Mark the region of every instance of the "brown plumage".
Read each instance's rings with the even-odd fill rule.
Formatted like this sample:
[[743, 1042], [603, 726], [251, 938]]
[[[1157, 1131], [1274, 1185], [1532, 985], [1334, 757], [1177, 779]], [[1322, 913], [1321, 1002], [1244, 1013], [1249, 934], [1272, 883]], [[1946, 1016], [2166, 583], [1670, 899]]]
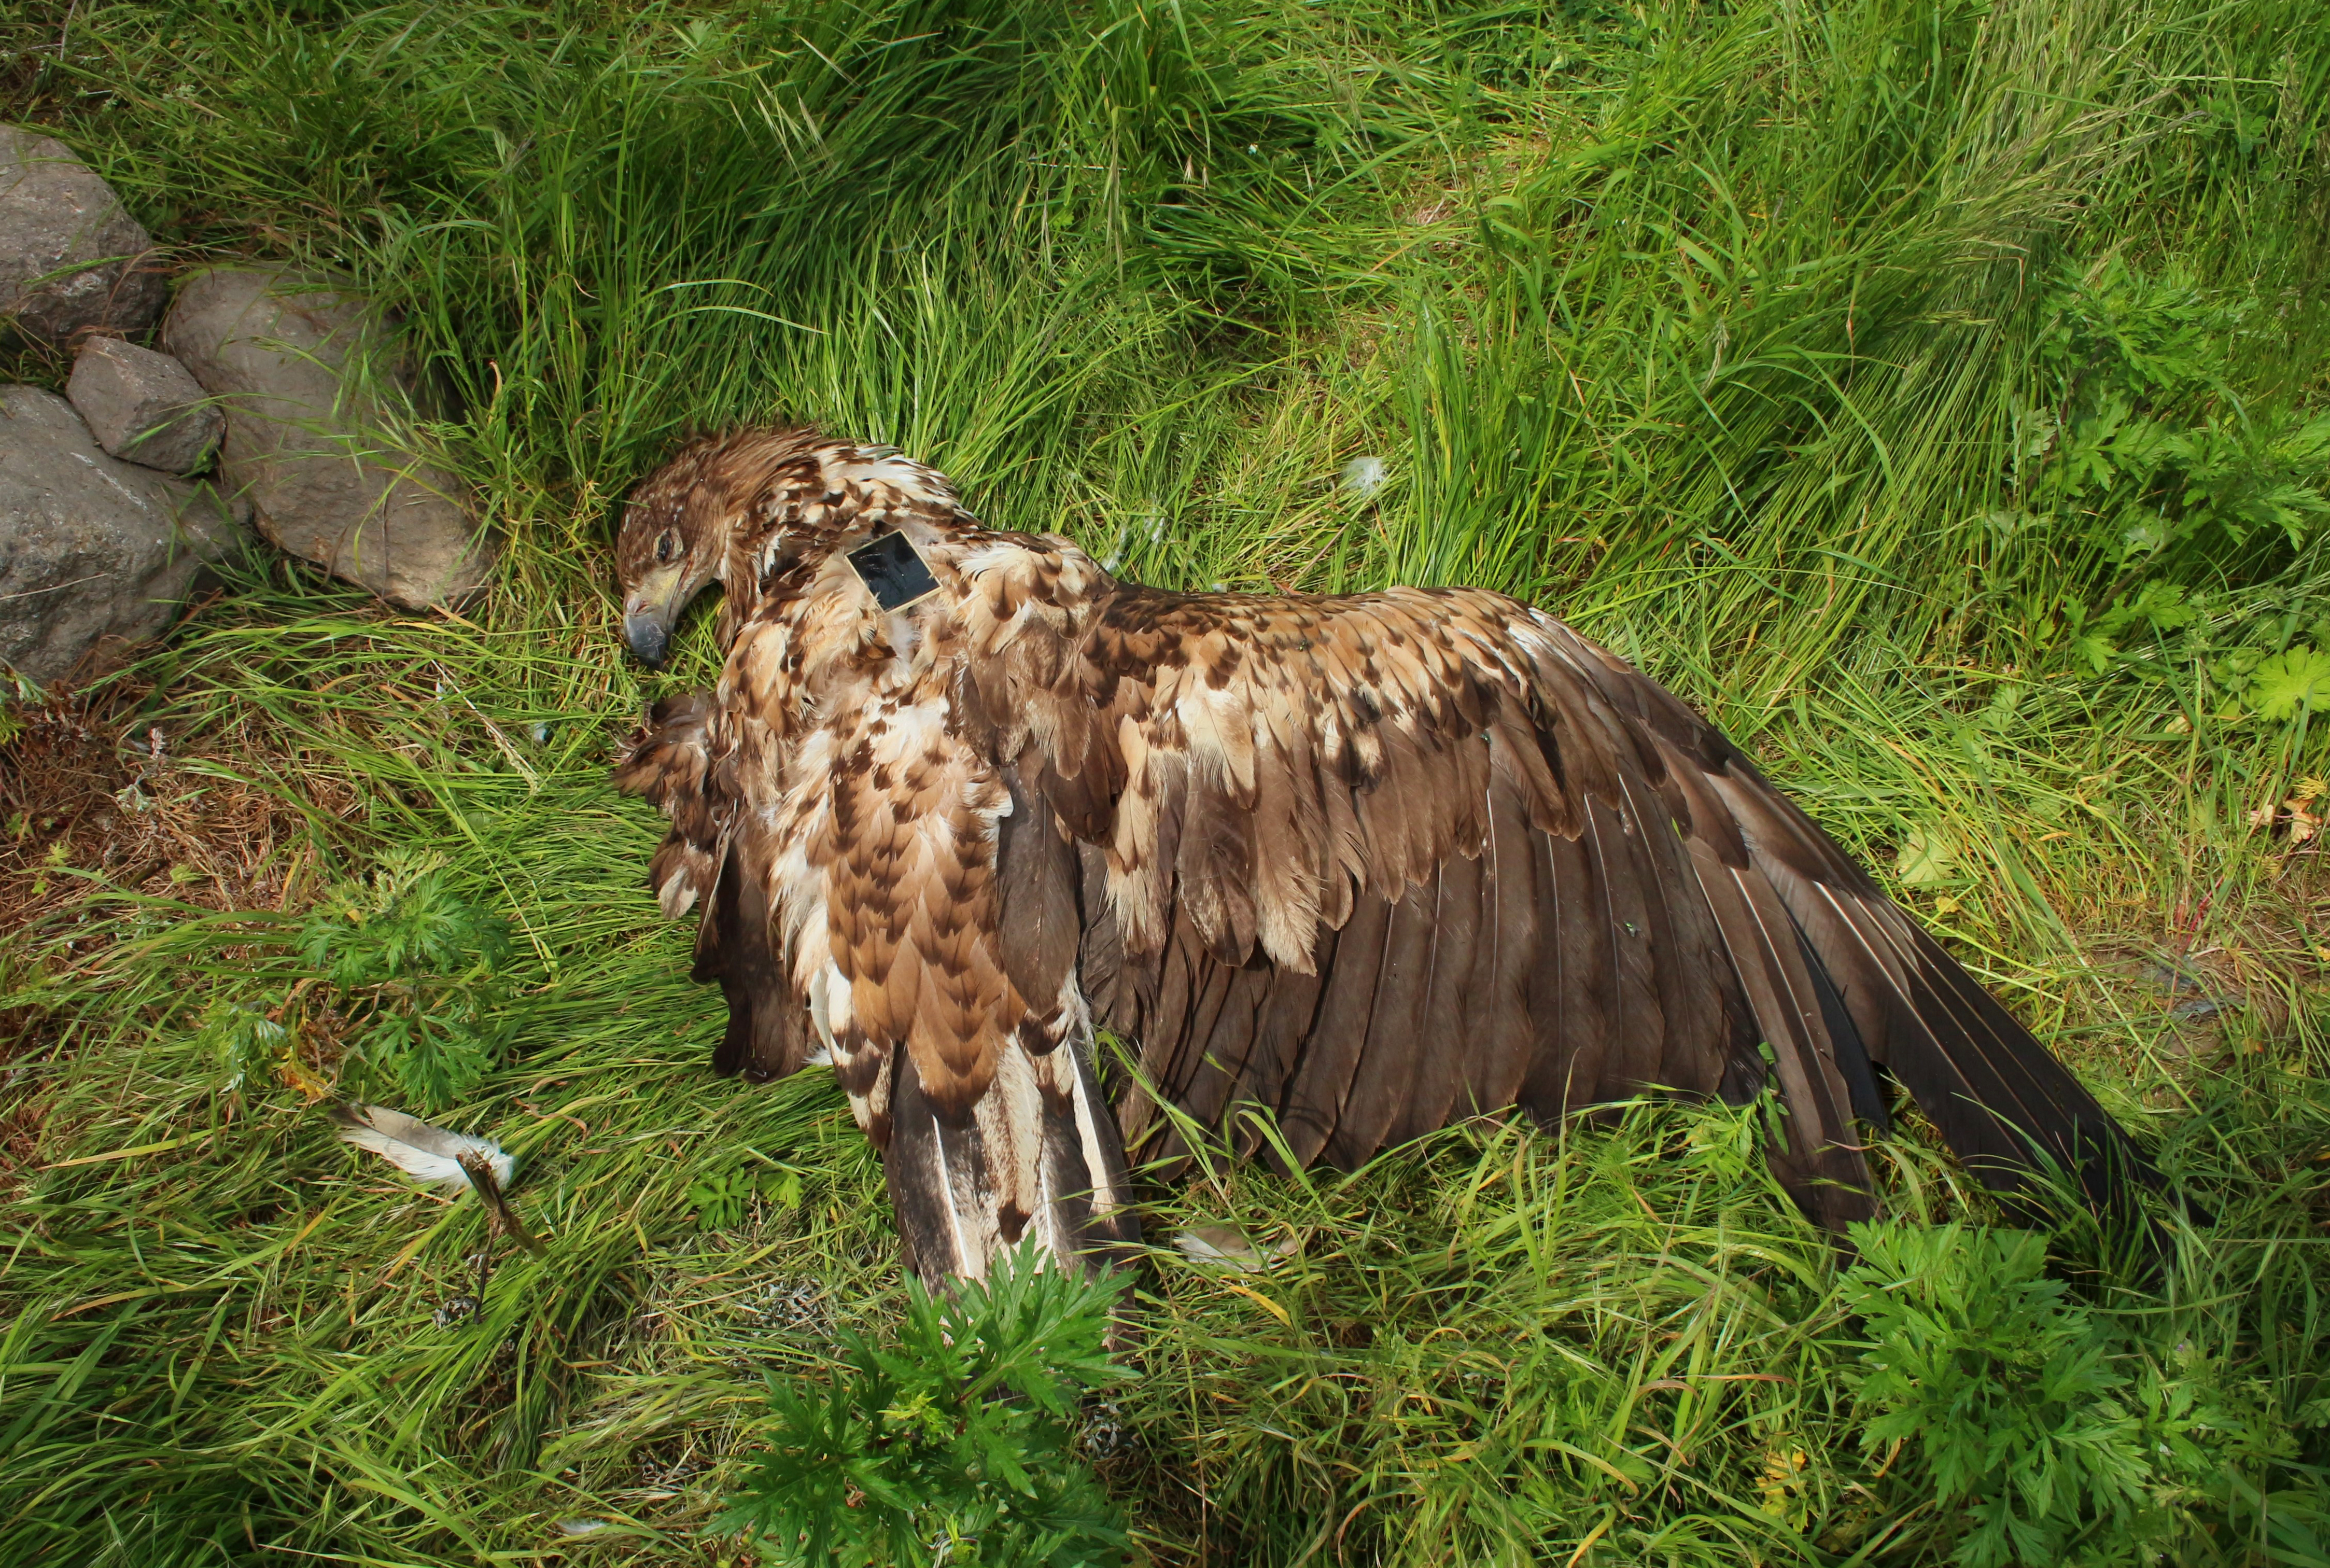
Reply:
[[[792, 432], [749, 432], [694, 447], [642, 489], [618, 549], [634, 648], [653, 660], [687, 596], [718, 578], [726, 662], [717, 691], [660, 707], [618, 775], [674, 822], [652, 875], [668, 912], [703, 903], [697, 968], [727, 986], [733, 1020], [723, 1070], [791, 1071], [812, 1026], [887, 1162], [903, 1236], [924, 1275], [972, 1274], [1031, 1226], [1063, 1255], [1128, 1240], [1122, 1149], [1170, 1161], [1189, 1152], [1140, 1081], [1103, 1103], [1092, 1064], [1095, 1023], [1136, 1041], [1146, 1085], [1242, 1153], [1262, 1147], [1252, 1110], [1274, 1118], [1294, 1159], [1344, 1165], [1459, 1118], [1516, 1106], [1543, 1121], [1654, 1088], [1742, 1101], [1773, 1083], [1787, 1116], [1767, 1157], [1806, 1211], [1834, 1225], [1872, 1212], [1857, 1124], [1884, 1121], [1872, 1061], [1891, 1070], [1987, 1183], [2014, 1193], [2046, 1164], [2074, 1173], [2098, 1203], [2157, 1177], [2079, 1083], [1725, 738], [1662, 688], [1542, 613], [1488, 591], [1405, 588], [1344, 597], [1171, 594], [1113, 580], [1066, 540], [986, 529], [961, 508], [944, 477], [895, 455]], [[939, 591], [894, 612], [876, 602], [846, 553], [889, 530], [914, 545]]]

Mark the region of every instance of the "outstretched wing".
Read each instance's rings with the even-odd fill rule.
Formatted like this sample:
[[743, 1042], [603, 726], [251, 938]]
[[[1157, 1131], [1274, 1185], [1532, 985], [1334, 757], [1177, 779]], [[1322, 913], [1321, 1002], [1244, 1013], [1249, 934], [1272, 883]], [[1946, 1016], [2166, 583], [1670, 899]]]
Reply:
[[647, 722], [621, 748], [614, 773], [617, 789], [649, 799], [673, 824], [651, 861], [648, 879], [666, 916], [676, 918], [698, 910], [693, 979], [719, 981], [729, 1008], [728, 1026], [713, 1059], [715, 1071], [761, 1081], [794, 1072], [813, 1055], [804, 997], [785, 971], [767, 907], [765, 869], [753, 864], [754, 843], [734, 832], [739, 793], [715, 757], [711, 730], [717, 699], [700, 691], [663, 699], [651, 708]]
[[[1712, 727], [1652, 680], [1547, 616], [1486, 591], [1405, 589], [1343, 598], [1170, 595], [1113, 582], [1065, 543], [993, 536], [962, 557], [963, 708], [985, 753], [1017, 770], [1030, 801], [1079, 840], [1084, 988], [1100, 1021], [1138, 1040], [1145, 1075], [1161, 1095], [1251, 1148], [1241, 1107], [1273, 1112], [1295, 1158], [1351, 1165], [1380, 1148], [1469, 1115], [1517, 1104], [1545, 1119], [1658, 1087], [1740, 1100], [1775, 1079], [1787, 1115], [1771, 1162], [1809, 1211], [1834, 1225], [1871, 1212], [1855, 1122], [1883, 1121], [1871, 1060], [1890, 1068], [1988, 1183], [2012, 1189], [2049, 1164], [2079, 1173], [2099, 1200], [2148, 1167], [2077, 1081]], [[1136, 1089], [1118, 1107], [1127, 1144], [1170, 1156], [1180, 1143]]]

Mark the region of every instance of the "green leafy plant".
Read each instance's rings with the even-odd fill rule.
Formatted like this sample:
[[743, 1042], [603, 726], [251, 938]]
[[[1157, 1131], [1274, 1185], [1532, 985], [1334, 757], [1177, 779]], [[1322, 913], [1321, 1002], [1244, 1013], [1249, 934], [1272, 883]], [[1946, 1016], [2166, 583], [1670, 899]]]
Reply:
[[725, 1230], [742, 1221], [754, 1197], [764, 1198], [790, 1210], [800, 1203], [801, 1182], [800, 1173], [787, 1170], [739, 1170], [706, 1174], [691, 1183], [686, 1197], [696, 1212], [699, 1225], [709, 1231]]
[[1856, 1385], [1866, 1447], [1914, 1443], [1937, 1501], [1963, 1509], [1969, 1523], [1951, 1559], [1965, 1568], [2004, 1568], [2014, 1563], [2136, 1562], [2175, 1522], [2175, 1506], [2206, 1480], [2213, 1467], [2198, 1439], [2213, 1416], [2199, 1403], [2205, 1379], [2171, 1375], [2058, 1280], [2044, 1277], [2044, 1237], [1955, 1223], [1933, 1227], [1863, 1222], [1852, 1231], [1862, 1259], [1844, 1275], [1842, 1299], [1864, 1318], [1869, 1340]]
[[214, 1000], [206, 1011], [199, 1031], [202, 1046], [214, 1058], [225, 1077], [224, 1088], [231, 1091], [242, 1088], [254, 1068], [285, 1045], [290, 1032], [265, 1009], [250, 1000]]
[[2174, 269], [2153, 276], [2116, 257], [2060, 276], [2051, 295], [2036, 361], [2043, 403], [2018, 409], [2017, 488], [2024, 508], [2088, 518], [2111, 532], [2092, 541], [2105, 559], [2174, 571], [2271, 549], [2302, 550], [2330, 515], [2320, 476], [2330, 450], [2330, 418], [2300, 406], [2240, 400], [2221, 379], [2237, 347], [2274, 330], [2253, 299], [2221, 298]]
[[895, 1341], [883, 1345], [850, 1329], [839, 1334], [839, 1361], [822, 1390], [770, 1380], [771, 1445], [716, 1527], [749, 1533], [779, 1563], [851, 1565], [921, 1563], [1067, 1565], [1119, 1562], [1127, 1538], [1096, 1479], [1075, 1450], [1072, 1418], [1078, 1397], [1131, 1375], [1109, 1360], [1103, 1345], [1122, 1284], [1106, 1274], [1090, 1278], [1041, 1268], [1032, 1243], [999, 1259], [993, 1277], [935, 1297], [910, 1278], [906, 1316]]
[[2281, 722], [2330, 703], [2330, 654], [2302, 644], [2260, 660], [2249, 673], [2249, 700], [2262, 718]]
[[296, 939], [299, 954], [336, 993], [355, 1030], [355, 1048], [391, 1076], [410, 1102], [440, 1108], [468, 1090], [501, 1055], [512, 1027], [505, 1012], [507, 987], [498, 973], [509, 949], [507, 922], [457, 895], [446, 884], [441, 869], [419, 861], [391, 861], [369, 879], [345, 884], [330, 891], [303, 921]]
[[2070, 651], [2098, 674], [2110, 668], [2120, 650], [2120, 642], [2133, 633], [2160, 638], [2193, 623], [2202, 613], [2198, 605], [2189, 601], [2184, 587], [2158, 580], [2145, 583], [2137, 593], [2119, 598], [2101, 612], [2090, 614], [2085, 605], [2075, 602], [2065, 606], [2066, 627], [2070, 636]]
[[1895, 872], [1902, 882], [1911, 887], [1925, 888], [1952, 883], [1961, 879], [1958, 866], [1962, 851], [1944, 831], [1919, 825], [1912, 828], [1899, 848], [1895, 860]]

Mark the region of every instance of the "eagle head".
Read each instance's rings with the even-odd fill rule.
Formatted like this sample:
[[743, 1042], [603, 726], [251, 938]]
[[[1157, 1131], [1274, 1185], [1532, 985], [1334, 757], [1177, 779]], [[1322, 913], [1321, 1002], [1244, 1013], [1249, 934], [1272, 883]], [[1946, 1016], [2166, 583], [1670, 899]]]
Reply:
[[658, 669], [665, 662], [673, 632], [686, 608], [717, 575], [735, 519], [726, 516], [726, 487], [710, 482], [702, 459], [711, 454], [700, 445], [687, 449], [636, 489], [628, 502], [617, 537], [616, 557], [625, 640], [636, 657]]
[[691, 442], [639, 485], [629, 498], [615, 552], [626, 641], [634, 653], [651, 668], [662, 665], [679, 617], [693, 599], [715, 579], [722, 583], [732, 618], [745, 613], [772, 573], [791, 561], [818, 555], [900, 508], [927, 508], [951, 519], [960, 509], [946, 476], [901, 456], [895, 449], [827, 439], [808, 429], [748, 428]]
[[716, 578], [732, 595], [748, 595], [754, 570], [753, 541], [768, 527], [772, 485], [784, 470], [804, 464], [818, 441], [812, 432], [796, 429], [745, 429], [691, 442], [637, 487], [630, 497], [617, 537], [616, 556], [626, 641], [636, 656], [651, 667], [661, 667], [678, 619], [690, 603]]

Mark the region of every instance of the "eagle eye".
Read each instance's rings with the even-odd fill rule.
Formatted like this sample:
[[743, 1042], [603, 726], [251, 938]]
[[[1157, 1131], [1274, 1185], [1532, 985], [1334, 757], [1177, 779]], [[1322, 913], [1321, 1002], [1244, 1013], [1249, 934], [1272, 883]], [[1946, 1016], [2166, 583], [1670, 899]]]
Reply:
[[658, 565], [668, 564], [671, 558], [676, 546], [676, 535], [669, 529], [659, 536], [656, 543], [655, 556]]

